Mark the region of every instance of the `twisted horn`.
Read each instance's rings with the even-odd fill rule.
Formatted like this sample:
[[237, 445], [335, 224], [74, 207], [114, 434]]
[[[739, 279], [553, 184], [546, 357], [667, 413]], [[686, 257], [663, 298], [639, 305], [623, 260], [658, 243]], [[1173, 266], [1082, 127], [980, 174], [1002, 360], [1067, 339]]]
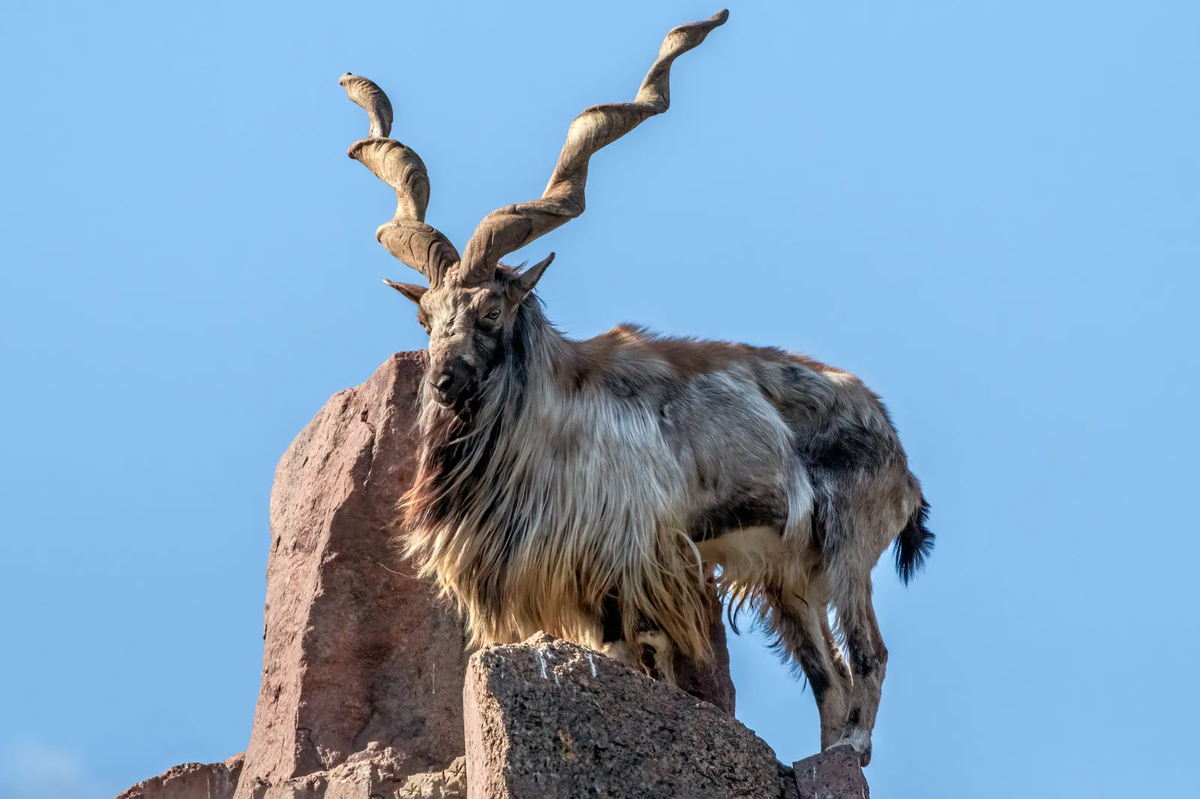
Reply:
[[598, 150], [623, 136], [647, 118], [665, 111], [669, 108], [669, 77], [671, 64], [678, 56], [702, 43], [710, 31], [728, 20], [728, 10], [721, 10], [709, 19], [679, 26], [668, 33], [653, 64], [633, 102], [593, 106], [578, 116], [571, 124], [555, 169], [541, 199], [497, 209], [483, 219], [467, 244], [460, 267], [462, 280], [468, 284], [482, 282], [491, 278], [500, 258], [522, 247], [583, 213], [585, 206], [585, 187], [590, 157]]
[[389, 137], [393, 119], [392, 107], [386, 95], [378, 85], [366, 78], [346, 73], [339, 80], [351, 100], [365, 109], [371, 122], [368, 137], [352, 144], [348, 150], [348, 156], [360, 162], [396, 191], [398, 204], [394, 218], [377, 229], [376, 238], [396, 258], [425, 275], [431, 285], [438, 285], [445, 273], [460, 259], [457, 250], [444, 235], [424, 222], [431, 189], [425, 165], [415, 151]]

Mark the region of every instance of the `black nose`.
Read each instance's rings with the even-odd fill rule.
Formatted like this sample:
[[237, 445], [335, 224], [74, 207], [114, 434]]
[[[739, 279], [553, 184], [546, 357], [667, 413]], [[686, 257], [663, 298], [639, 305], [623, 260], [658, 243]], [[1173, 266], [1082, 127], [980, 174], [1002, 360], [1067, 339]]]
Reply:
[[450, 405], [460, 400], [468, 393], [467, 389], [472, 382], [471, 368], [462, 357], [457, 357], [445, 364], [439, 371], [435, 371], [430, 381], [439, 402], [444, 405]]

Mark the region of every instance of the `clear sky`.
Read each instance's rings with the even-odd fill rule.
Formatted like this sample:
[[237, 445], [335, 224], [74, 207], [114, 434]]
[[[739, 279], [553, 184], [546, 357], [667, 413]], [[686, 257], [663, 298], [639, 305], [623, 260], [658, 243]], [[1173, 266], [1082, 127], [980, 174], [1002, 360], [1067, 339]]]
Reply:
[[[1200, 261], [1200, 6], [1192, 1], [734, 3], [729, 23], [675, 65], [671, 108], [593, 159], [586, 214], [515, 257], [559, 256], [538, 289], [552, 318], [573, 336], [591, 336], [625, 320], [668, 332], [783, 346], [854, 371], [885, 397], [932, 505], [938, 547], [925, 574], [904, 590], [886, 563], [877, 572], [876, 604], [891, 657], [869, 778], [879, 797], [1182, 796], [1194, 790], [1200, 625], [1196, 608], [1197, 299]], [[271, 478], [278, 456], [333, 392], [363, 382], [391, 352], [425, 346], [410, 305], [379, 281], [414, 276], [373, 240], [394, 209], [390, 190], [344, 154], [367, 126], [336, 81], [345, 70], [373, 77], [392, 95], [396, 137], [418, 149], [433, 177], [430, 220], [460, 245], [490, 209], [539, 196], [573, 116], [592, 103], [631, 100], [667, 29], [715, 13], [717, 2], [248, 4], [210, 3], [23, 3], [6, 5], [0, 38], [6, 100], [0, 132], [0, 371], [3, 655], [0, 664], [0, 798], [102, 799], [182, 761], [220, 761], [246, 747], [258, 688]], [[789, 761], [815, 751], [819, 731], [813, 701], [752, 635], [732, 642], [740, 717]]]

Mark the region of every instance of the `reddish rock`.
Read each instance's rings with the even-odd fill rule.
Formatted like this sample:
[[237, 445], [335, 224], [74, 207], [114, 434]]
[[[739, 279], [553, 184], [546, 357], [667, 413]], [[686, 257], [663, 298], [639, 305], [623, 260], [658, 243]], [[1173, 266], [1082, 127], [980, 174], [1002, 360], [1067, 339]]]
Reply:
[[412, 426], [419, 382], [424, 370], [424, 352], [393, 355], [364, 385], [336, 393], [294, 441], [278, 465], [270, 506], [272, 545], [268, 564], [262, 683], [238, 798], [248, 799], [268, 786], [334, 768], [373, 743], [393, 749], [399, 761], [393, 764], [395, 777], [443, 769], [463, 752], [461, 689], [467, 659], [461, 622], [397, 556], [388, 530], [395, 518], [397, 500], [413, 480], [416, 444]]
[[260, 790], [255, 795], [256, 799], [464, 799], [467, 795], [464, 758], [458, 757], [443, 771], [403, 776], [408, 758], [390, 748], [373, 745], [366, 750], [353, 755], [345, 762], [327, 771], [320, 771]]
[[591, 650], [540, 634], [524, 644], [486, 647], [473, 657], [463, 693], [466, 713], [468, 796], [474, 799], [544, 799], [581, 796], [776, 799], [781, 795], [780, 772], [772, 750], [759, 738], [725, 712], [678, 689], [653, 680]]
[[[408, 759], [391, 749], [374, 744], [366, 750], [350, 756], [345, 763], [327, 771], [320, 771], [271, 786], [259, 782], [252, 792], [255, 799], [466, 799], [465, 759], [459, 756], [443, 771], [403, 776]], [[242, 754], [221, 764], [186, 764], [172, 768], [164, 774], [136, 785], [120, 795], [117, 799], [232, 799], [242, 764]]]
[[869, 787], [861, 767], [859, 757], [852, 747], [844, 745], [828, 749], [821, 753], [794, 763], [793, 767], [795, 782], [801, 798], [816, 797], [834, 799], [869, 799]]
[[221, 763], [209, 764], [189, 763], [173, 767], [163, 774], [136, 784], [119, 795], [116, 799], [232, 799], [243, 764], [243, 755], [239, 754]]
[[[795, 779], [793, 769], [781, 763], [777, 763], [780, 785], [780, 799], [813, 799], [813, 795], [801, 797]], [[859, 799], [859, 797], [850, 797], [849, 799]], [[817, 799], [826, 799], [823, 797], [817, 797]]]
[[408, 777], [396, 792], [396, 799], [467, 799], [467, 791], [465, 757], [459, 757], [446, 769], [440, 772], [421, 774]]

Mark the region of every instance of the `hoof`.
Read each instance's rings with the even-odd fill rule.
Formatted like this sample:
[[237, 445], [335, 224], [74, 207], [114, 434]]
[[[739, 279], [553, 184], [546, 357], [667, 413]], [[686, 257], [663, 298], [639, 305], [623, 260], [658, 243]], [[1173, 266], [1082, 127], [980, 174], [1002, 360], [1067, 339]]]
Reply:
[[845, 746], [853, 748], [859, 757], [860, 765], [864, 767], [870, 764], [872, 753], [872, 746], [870, 734], [861, 729], [854, 728], [849, 730], [836, 742], [829, 749]]

